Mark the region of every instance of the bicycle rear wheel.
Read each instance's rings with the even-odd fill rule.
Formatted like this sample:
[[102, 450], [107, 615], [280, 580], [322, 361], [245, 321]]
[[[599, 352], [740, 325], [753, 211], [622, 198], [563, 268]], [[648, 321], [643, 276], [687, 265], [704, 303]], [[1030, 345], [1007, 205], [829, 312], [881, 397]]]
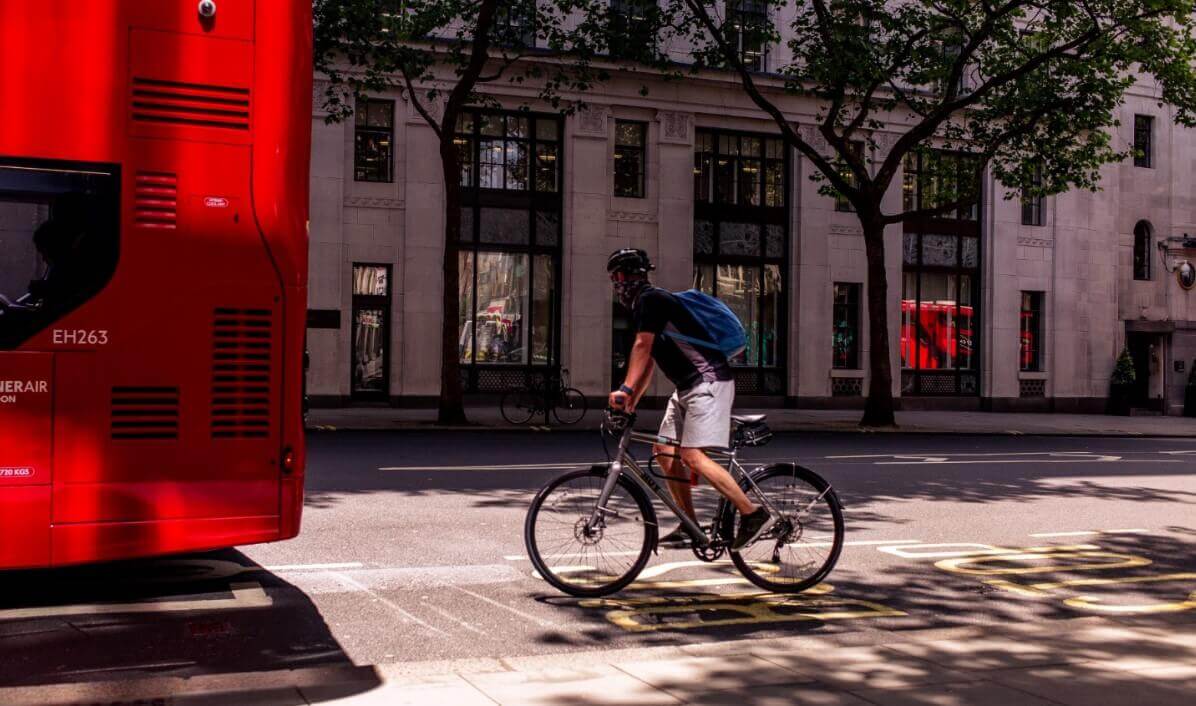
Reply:
[[540, 406], [540, 400], [538, 396], [526, 388], [517, 388], [505, 392], [500, 401], [500, 409], [503, 417], [509, 424], [520, 425], [530, 421]]
[[[814, 472], [793, 464], [776, 464], [757, 471], [751, 477], [781, 515], [777, 523], [756, 541], [739, 552], [731, 552], [730, 557], [740, 572], [754, 584], [769, 591], [792, 593], [801, 592], [821, 582], [835, 566], [842, 549], [845, 531], [840, 502], [829, 484]], [[733, 509], [728, 515], [729, 526], [724, 524], [724, 534], [730, 538], [738, 525], [738, 511]]]
[[584, 395], [574, 388], [564, 388], [552, 412], [560, 424], [571, 425], [577, 423], [584, 417], [587, 411], [587, 404]]
[[643, 569], [650, 557], [656, 525], [655, 513], [649, 500], [641, 488], [625, 477], [619, 478], [596, 527], [586, 529], [604, 485], [608, 469], [602, 465], [590, 469], [571, 472], [556, 478], [540, 491], [531, 503], [525, 524], [525, 542], [529, 558], [540, 577], [559, 590], [577, 597], [596, 597], [616, 592], [630, 584]]

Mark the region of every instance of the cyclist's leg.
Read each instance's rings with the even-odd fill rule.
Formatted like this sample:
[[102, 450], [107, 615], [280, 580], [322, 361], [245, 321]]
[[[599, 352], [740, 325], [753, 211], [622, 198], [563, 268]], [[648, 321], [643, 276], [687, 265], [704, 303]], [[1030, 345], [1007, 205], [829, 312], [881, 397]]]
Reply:
[[685, 423], [681, 431], [681, 461], [704, 478], [745, 515], [753, 512], [758, 508], [745, 494], [728, 471], [708, 457], [703, 448], [727, 448], [729, 440], [731, 411], [734, 397], [734, 381], [702, 382], [678, 396], [680, 405], [685, 410]]
[[[675, 391], [668, 402], [658, 435], [661, 439], [680, 439], [683, 431], [685, 415], [679, 399], [679, 394]], [[679, 463], [677, 447], [661, 442], [653, 445], [654, 458], [660, 466], [663, 474], [668, 478], [687, 475], [691, 472]], [[693, 505], [691, 486], [688, 482], [667, 479], [667, 484], [674, 499], [690, 518], [696, 520], [696, 513]]]

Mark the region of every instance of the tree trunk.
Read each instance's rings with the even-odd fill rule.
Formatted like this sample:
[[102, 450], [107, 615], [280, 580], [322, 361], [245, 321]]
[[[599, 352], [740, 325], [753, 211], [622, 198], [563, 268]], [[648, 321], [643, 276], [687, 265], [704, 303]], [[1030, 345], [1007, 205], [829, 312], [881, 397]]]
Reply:
[[861, 427], [891, 427], [896, 426], [892, 390], [892, 373], [890, 357], [888, 314], [889, 297], [885, 257], [884, 224], [877, 219], [861, 218], [864, 234], [867, 265], [867, 310], [870, 340], [869, 363], [870, 381], [864, 414], [860, 422]]
[[449, 132], [440, 142], [440, 152], [444, 182], [445, 212], [442, 311], [442, 356], [441, 389], [438, 412], [438, 424], [463, 424], [467, 422], [463, 401], [463, 387], [460, 374], [458, 315], [460, 304], [459, 299], [459, 250], [461, 223], [461, 193], [457, 149]]

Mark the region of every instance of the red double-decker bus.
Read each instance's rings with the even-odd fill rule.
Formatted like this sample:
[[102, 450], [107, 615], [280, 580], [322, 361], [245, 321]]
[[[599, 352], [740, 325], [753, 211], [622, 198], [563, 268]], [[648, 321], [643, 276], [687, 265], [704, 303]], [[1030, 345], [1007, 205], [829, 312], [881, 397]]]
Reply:
[[308, 172], [311, 111], [311, 2], [303, 0], [0, 0], [0, 362], [0, 568], [48, 566], [205, 549], [290, 538], [299, 530], [303, 488], [302, 369], [306, 301]]

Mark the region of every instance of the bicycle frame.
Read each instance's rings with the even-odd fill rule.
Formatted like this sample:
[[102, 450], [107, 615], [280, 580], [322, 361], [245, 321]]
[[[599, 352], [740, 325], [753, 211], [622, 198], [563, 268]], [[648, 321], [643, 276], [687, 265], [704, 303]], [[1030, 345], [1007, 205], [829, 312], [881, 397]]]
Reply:
[[[654, 476], [639, 465], [635, 458], [628, 453], [628, 448], [632, 442], [651, 444], [661, 443], [676, 447], [678, 442], [643, 432], [636, 431], [628, 427], [621, 436], [617, 452], [609, 470], [594, 510], [586, 526], [587, 531], [599, 524], [601, 516], [608, 513], [606, 505], [619, 477], [625, 473], [644, 490], [657, 497], [681, 522], [702, 548], [713, 545], [715, 537], [710, 535], [680, 508], [669, 491], [661, 487]], [[736, 481], [742, 484], [745, 479], [756, 498], [771, 514], [780, 514], [738, 460], [738, 448], [732, 447], [730, 451], [706, 450], [709, 455], [726, 461], [728, 470]], [[721, 506], [714, 526], [716, 527], [726, 506]]]

